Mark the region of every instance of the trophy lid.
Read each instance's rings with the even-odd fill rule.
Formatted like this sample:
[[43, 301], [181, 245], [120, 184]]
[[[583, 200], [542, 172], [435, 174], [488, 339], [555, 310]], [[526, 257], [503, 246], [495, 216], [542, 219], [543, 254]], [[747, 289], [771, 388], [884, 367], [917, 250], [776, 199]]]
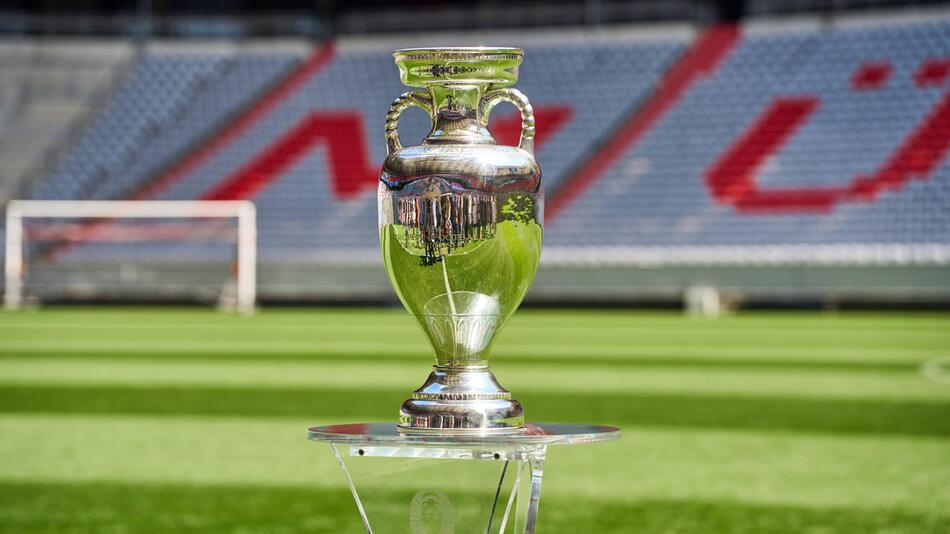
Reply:
[[496, 87], [502, 87], [512, 85], [517, 82], [519, 65], [522, 61], [524, 53], [522, 49], [510, 47], [439, 47], [435, 48], [412, 48], [396, 50], [393, 55], [400, 72], [402, 84], [412, 87], [424, 87], [435, 84], [453, 83], [460, 84], [482, 84], [489, 83]]

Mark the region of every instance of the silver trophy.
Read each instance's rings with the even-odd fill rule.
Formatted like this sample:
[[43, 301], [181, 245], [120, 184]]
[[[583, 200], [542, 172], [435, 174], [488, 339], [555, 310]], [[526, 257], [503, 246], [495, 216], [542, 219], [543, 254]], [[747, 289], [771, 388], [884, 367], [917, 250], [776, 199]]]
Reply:
[[[524, 52], [514, 48], [401, 49], [394, 54], [404, 84], [425, 90], [402, 94], [392, 105], [385, 126], [388, 154], [380, 176], [379, 205], [380, 242], [386, 270], [401, 301], [416, 318], [435, 350], [436, 363], [426, 382], [402, 404], [398, 423], [355, 423], [309, 428], [311, 440], [329, 443], [357, 505], [364, 528], [370, 533], [457, 534], [535, 534], [544, 464], [548, 446], [610, 441], [619, 437], [619, 429], [604, 426], [539, 423], [525, 423], [522, 406], [497, 382], [489, 366], [490, 348], [504, 324], [520, 304], [535, 275], [541, 251], [543, 212], [541, 173], [533, 154], [534, 120], [531, 105], [521, 92], [507, 87], [515, 83]], [[507, 100], [521, 111], [522, 129], [518, 147], [499, 145], [485, 126], [494, 106]], [[419, 146], [402, 147], [397, 132], [399, 116], [410, 106], [422, 107], [432, 118], [432, 130]]]
[[[400, 427], [413, 430], [436, 429], [506, 431], [524, 426], [523, 407], [498, 383], [489, 366], [490, 348], [510, 315], [517, 309], [534, 278], [542, 247], [543, 195], [540, 169], [533, 155], [534, 117], [530, 103], [520, 91], [508, 87], [516, 82], [523, 52], [515, 48], [402, 49], [394, 53], [403, 84], [426, 90], [405, 93], [392, 104], [385, 127], [388, 152], [379, 181], [379, 217], [381, 246], [387, 272], [402, 303], [416, 317], [435, 350], [436, 366], [423, 385], [401, 406]], [[521, 110], [522, 130], [518, 147], [499, 145], [486, 127], [494, 106], [507, 100]], [[432, 116], [432, 130], [420, 145], [402, 147], [397, 130], [400, 114], [410, 106], [419, 106]]]

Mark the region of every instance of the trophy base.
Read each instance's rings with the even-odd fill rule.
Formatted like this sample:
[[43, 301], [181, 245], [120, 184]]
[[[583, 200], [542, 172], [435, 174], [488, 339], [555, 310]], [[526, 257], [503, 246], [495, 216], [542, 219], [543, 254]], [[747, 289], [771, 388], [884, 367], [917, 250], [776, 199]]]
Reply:
[[485, 433], [492, 433], [517, 431], [524, 426], [524, 413], [521, 403], [511, 398], [511, 393], [500, 386], [488, 367], [476, 368], [435, 367], [423, 386], [412, 393], [412, 397], [402, 404], [398, 426], [401, 430], [414, 431], [441, 431]]

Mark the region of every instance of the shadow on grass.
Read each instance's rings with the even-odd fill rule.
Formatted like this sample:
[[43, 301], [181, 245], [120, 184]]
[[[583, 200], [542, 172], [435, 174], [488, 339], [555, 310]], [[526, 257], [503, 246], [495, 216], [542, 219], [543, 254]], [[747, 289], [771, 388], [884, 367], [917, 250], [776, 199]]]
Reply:
[[[917, 369], [919, 361], [838, 360], [832, 358], [809, 360], [791, 357], [785, 358], [770, 357], [761, 359], [749, 358], [666, 356], [654, 356], [633, 353], [624, 356], [604, 357], [579, 351], [575, 356], [524, 356], [505, 354], [497, 356], [497, 360], [506, 364], [551, 365], [570, 367], [641, 368], [647, 367], [674, 368], [694, 367], [705, 368], [775, 369], [866, 371], [904, 371]], [[69, 359], [161, 360], [193, 361], [198, 360], [320, 362], [328, 363], [381, 362], [417, 365], [431, 357], [428, 349], [424, 349], [419, 354], [402, 349], [392, 354], [382, 354], [378, 352], [312, 352], [297, 350], [280, 352], [279, 345], [275, 351], [243, 350], [236, 349], [218, 350], [198, 346], [193, 350], [150, 350], [144, 346], [141, 350], [130, 350], [126, 347], [111, 352], [107, 346], [96, 350], [71, 349], [67, 350], [56, 350], [25, 348], [13, 350], [0, 349], [0, 358], [40, 358]]]

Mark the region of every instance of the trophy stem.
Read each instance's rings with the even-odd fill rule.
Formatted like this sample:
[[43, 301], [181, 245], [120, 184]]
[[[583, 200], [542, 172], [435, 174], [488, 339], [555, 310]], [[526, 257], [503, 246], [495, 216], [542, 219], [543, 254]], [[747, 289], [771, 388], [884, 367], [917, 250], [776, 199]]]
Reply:
[[404, 402], [400, 410], [400, 428], [411, 430], [443, 430], [489, 432], [501, 432], [521, 429], [524, 423], [524, 413], [520, 402], [511, 398], [511, 393], [501, 386], [488, 366], [444, 366], [436, 365], [424, 384], [411, 394], [411, 398]]

